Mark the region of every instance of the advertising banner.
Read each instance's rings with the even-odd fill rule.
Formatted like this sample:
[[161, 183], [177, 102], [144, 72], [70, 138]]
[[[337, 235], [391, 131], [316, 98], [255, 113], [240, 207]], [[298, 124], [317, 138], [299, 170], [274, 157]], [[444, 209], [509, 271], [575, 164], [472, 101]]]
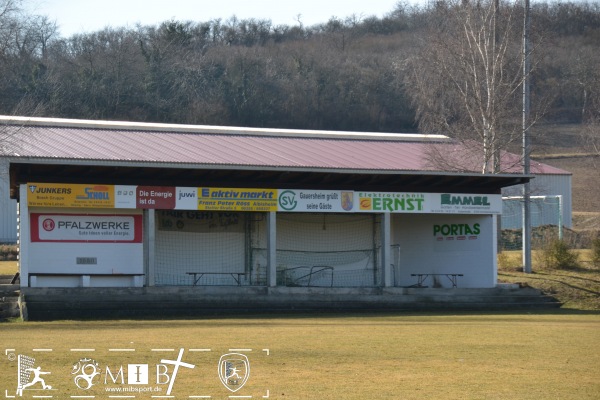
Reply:
[[345, 212], [354, 210], [354, 192], [350, 191], [334, 191], [312, 190], [282, 190], [279, 195], [278, 206], [278, 211], [303, 212]]
[[41, 183], [30, 183], [28, 186], [28, 195], [27, 202], [30, 207], [55, 207], [78, 208], [115, 208], [114, 195], [114, 185], [108, 185], [61, 184]]
[[453, 223], [437, 224], [433, 225], [433, 233], [434, 241], [433, 248], [436, 252], [455, 251], [479, 251], [481, 242], [480, 236], [481, 234], [481, 227], [480, 223], [475, 223], [466, 222], [462, 223]]
[[122, 185], [115, 185], [115, 208], [132, 209], [137, 209], [136, 194], [137, 186], [133, 186], [129, 185], [128, 186]]
[[357, 192], [357, 197], [356, 201], [359, 205], [359, 212], [417, 213], [440, 214], [502, 214], [502, 200], [501, 195], [489, 194], [454, 194], [432, 193], [412, 193], [390, 192]]
[[502, 199], [501, 195], [485, 194], [430, 194], [430, 213], [455, 214], [502, 214]]
[[278, 212], [392, 213], [465, 214], [502, 214], [502, 199], [500, 194], [459, 194], [437, 193], [345, 191], [339, 190], [229, 188], [197, 187], [127, 186], [28, 183], [28, 206], [34, 207], [105, 208], [219, 211]]
[[102, 243], [106, 242], [115, 243], [142, 243], [142, 215], [96, 215], [31, 213], [31, 242], [91, 242]]
[[176, 188], [174, 187], [138, 186], [136, 191], [137, 195], [137, 208], [146, 209], [174, 209], [176, 204]]
[[198, 210], [211, 211], [243, 211], [264, 212], [277, 211], [278, 190], [274, 189], [248, 189], [226, 188], [200, 188], [198, 192]]
[[429, 206], [428, 194], [422, 193], [403, 193], [381, 192], [357, 192], [357, 199], [360, 212], [378, 212], [401, 213], [425, 213]]
[[244, 232], [245, 224], [244, 214], [233, 212], [192, 211], [166, 210], [159, 210], [157, 213], [157, 225], [159, 230], [164, 231], [190, 232], [201, 233], [228, 232]]

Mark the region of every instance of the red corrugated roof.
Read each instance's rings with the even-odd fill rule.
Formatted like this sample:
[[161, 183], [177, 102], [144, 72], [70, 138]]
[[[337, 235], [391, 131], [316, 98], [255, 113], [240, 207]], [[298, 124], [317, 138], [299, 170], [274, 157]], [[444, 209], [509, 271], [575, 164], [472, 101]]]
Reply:
[[[32, 125], [7, 127], [15, 132], [7, 155], [12, 156], [67, 160], [101, 160], [118, 164], [125, 162], [175, 164], [189, 164], [201, 166], [234, 166], [238, 167], [324, 169], [400, 171], [439, 171], [428, 159], [428, 153], [434, 141], [437, 147], [441, 146], [450, 154], [460, 148], [454, 143], [439, 143], [439, 136], [432, 140], [414, 135], [404, 138], [400, 134], [390, 138], [372, 138], [367, 134], [350, 138], [339, 138], [325, 133], [318, 135], [291, 135], [285, 132], [279, 135], [271, 133], [264, 137], [258, 129], [250, 134], [236, 134], [241, 128], [231, 128], [231, 133], [225, 133], [222, 128], [211, 134], [209, 129], [199, 129], [202, 133], [168, 131], [137, 129], [106, 129], [74, 127], [66, 123], [61, 126]], [[564, 171], [537, 162], [531, 173], [570, 174]], [[43, 124], [44, 119], [38, 119], [38, 124]], [[472, 171], [477, 172], [476, 162]]]

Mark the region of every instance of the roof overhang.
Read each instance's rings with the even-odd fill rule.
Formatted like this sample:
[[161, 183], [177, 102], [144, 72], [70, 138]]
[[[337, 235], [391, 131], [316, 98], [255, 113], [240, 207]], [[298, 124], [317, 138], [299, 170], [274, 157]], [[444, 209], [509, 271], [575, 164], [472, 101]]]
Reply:
[[533, 176], [514, 174], [483, 174], [425, 171], [415, 171], [291, 168], [255, 166], [160, 163], [119, 162], [100, 160], [75, 160], [19, 158], [9, 159], [10, 168], [11, 197], [18, 198], [18, 185], [29, 182], [135, 185], [154, 186], [262, 188], [285, 189], [343, 190], [397, 192], [426, 192], [499, 194], [502, 188], [528, 182]]

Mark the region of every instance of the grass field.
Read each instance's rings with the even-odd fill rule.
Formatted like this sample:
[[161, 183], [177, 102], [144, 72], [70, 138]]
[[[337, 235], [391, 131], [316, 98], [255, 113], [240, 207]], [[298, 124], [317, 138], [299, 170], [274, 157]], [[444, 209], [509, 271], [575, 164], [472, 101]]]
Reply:
[[[234, 395], [290, 399], [597, 399], [600, 394], [600, 314], [560, 311], [555, 313], [523, 314], [434, 315], [392, 314], [255, 317], [189, 320], [21, 323], [4, 323], [0, 330], [0, 343], [20, 354], [33, 355], [43, 370], [52, 372], [45, 381], [56, 389], [55, 398], [95, 394], [102, 399], [102, 384], [87, 392], [75, 388], [70, 367], [85, 355], [116, 371], [119, 365], [147, 363], [153, 366], [162, 358], [175, 359], [179, 348], [185, 349], [183, 360], [198, 366], [193, 370], [181, 368], [172, 393], [181, 399], [193, 395], [227, 399], [232, 394], [221, 385], [217, 372], [218, 358], [232, 349], [246, 349], [252, 368], [248, 384]], [[0, 391], [16, 389], [17, 364], [4, 355], [1, 362]], [[135, 349], [135, 352], [112, 352], [107, 349]], [[91, 349], [96, 352], [74, 352], [69, 349]], [[157, 354], [150, 349], [175, 349]], [[50, 349], [54, 351], [33, 353], [33, 349]], [[211, 349], [204, 352], [190, 352], [189, 349]]]
[[[109, 395], [136, 395], [135, 399], [152, 399], [151, 395], [165, 396], [168, 384], [156, 384], [156, 366], [163, 359], [176, 360], [179, 349], [184, 348], [183, 361], [196, 365], [193, 370], [181, 368], [171, 394], [178, 398], [198, 398], [227, 399], [231, 396], [249, 396], [258, 399], [370, 399], [599, 399], [600, 393], [600, 271], [585, 268], [569, 271], [535, 269], [535, 274], [524, 274], [511, 267], [499, 270], [499, 279], [538, 287], [553, 294], [566, 304], [563, 309], [540, 312], [506, 313], [397, 313], [249, 316], [179, 320], [14, 322], [0, 323], [0, 341], [3, 353], [0, 363], [0, 394], [6, 397], [15, 395], [18, 367], [11, 355], [21, 354], [35, 357], [37, 366], [52, 373], [43, 377], [56, 390], [50, 391], [25, 392], [24, 398], [50, 394], [59, 399], [93, 395], [107, 400]], [[217, 366], [221, 355], [230, 353], [238, 349], [249, 357], [251, 368], [250, 380], [239, 392], [230, 392], [220, 383]], [[109, 367], [114, 376], [122, 365], [126, 375], [128, 364], [148, 364], [150, 368], [150, 387], [161, 391], [149, 394], [106, 392], [107, 388], [120, 388], [129, 386], [112, 384], [104, 368]], [[102, 372], [93, 388], [87, 391], [76, 388], [71, 370], [75, 363], [85, 357], [96, 359]], [[14, 268], [6, 263], [0, 263], [0, 268]]]
[[0, 261], [0, 275], [11, 275], [15, 274], [18, 270], [18, 268], [17, 261]]

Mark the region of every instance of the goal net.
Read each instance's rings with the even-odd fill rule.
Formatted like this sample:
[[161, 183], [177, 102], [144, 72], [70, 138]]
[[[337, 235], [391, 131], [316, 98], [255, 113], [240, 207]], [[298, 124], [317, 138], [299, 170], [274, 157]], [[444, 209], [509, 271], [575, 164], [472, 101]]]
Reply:
[[375, 215], [315, 213], [283, 213], [277, 215], [277, 271], [278, 285], [291, 286], [352, 287], [367, 287], [378, 286], [380, 278], [379, 253], [381, 246], [380, 241], [379, 224]]
[[34, 367], [35, 359], [31, 357], [23, 355], [18, 355], [18, 374], [17, 391], [21, 391], [30, 382], [31, 378], [31, 369]]
[[168, 211], [158, 210], [156, 214], [155, 285], [266, 285], [266, 258], [265, 254], [266, 232], [265, 215], [261, 213], [182, 211]]
[[[538, 242], [549, 236], [562, 238], [563, 223], [562, 222], [562, 195], [547, 195], [545, 196], [530, 196], [530, 213], [532, 232], [532, 238], [533, 242]], [[522, 246], [523, 206], [523, 196], [511, 196], [509, 197], [503, 197], [503, 210], [501, 220], [501, 227], [502, 231], [501, 246], [501, 250], [520, 250]]]

